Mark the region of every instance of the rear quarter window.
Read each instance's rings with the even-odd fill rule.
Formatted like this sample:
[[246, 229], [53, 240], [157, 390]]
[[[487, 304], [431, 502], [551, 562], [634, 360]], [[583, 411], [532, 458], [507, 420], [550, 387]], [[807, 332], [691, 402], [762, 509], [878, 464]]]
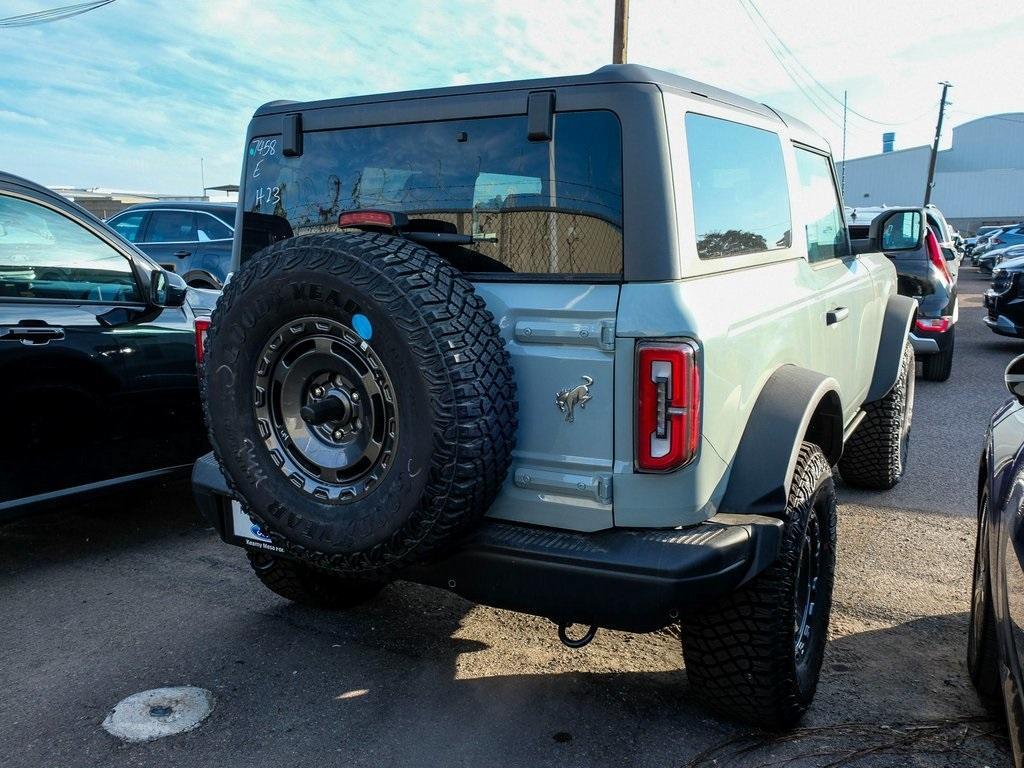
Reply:
[[789, 247], [792, 239], [789, 193], [780, 137], [773, 132], [722, 119], [690, 112], [685, 119], [697, 253], [703, 260], [769, 251]]

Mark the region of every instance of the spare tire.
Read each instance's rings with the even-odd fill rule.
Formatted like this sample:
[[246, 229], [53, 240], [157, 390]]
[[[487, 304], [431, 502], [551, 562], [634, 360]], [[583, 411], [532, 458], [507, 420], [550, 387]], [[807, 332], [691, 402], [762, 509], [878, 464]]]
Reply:
[[448, 545], [486, 512], [507, 475], [517, 426], [515, 377], [498, 327], [470, 282], [448, 263], [422, 246], [385, 234], [343, 232], [294, 237], [265, 248], [232, 277], [217, 304], [206, 339], [202, 381], [204, 407], [211, 443], [231, 489], [273, 542], [292, 555], [343, 572], [381, 577]]

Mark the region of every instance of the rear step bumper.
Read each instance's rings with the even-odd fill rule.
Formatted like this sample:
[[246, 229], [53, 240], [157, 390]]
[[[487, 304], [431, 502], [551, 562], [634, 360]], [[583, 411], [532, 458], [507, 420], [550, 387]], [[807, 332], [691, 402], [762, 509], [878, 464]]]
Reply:
[[[655, 630], [722, 598], [770, 565], [777, 558], [782, 534], [782, 520], [763, 516], [719, 514], [702, 524], [683, 529], [611, 529], [594, 533], [577, 533], [487, 519], [442, 558], [405, 570], [399, 578], [448, 589], [474, 602], [546, 617], [560, 623], [570, 622], [638, 632]], [[242, 546], [260, 546], [233, 534], [229, 490], [211, 453], [197, 461], [193, 471], [193, 488], [200, 510], [225, 541]]]

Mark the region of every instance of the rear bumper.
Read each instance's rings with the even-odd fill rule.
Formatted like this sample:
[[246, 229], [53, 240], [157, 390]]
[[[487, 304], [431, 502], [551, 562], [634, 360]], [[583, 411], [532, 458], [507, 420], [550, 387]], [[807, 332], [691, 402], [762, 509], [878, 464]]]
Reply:
[[1000, 335], [1021, 338], [1024, 334], [1024, 299], [1016, 289], [1013, 288], [1000, 292], [990, 288], [984, 295], [984, 304], [986, 311], [984, 322], [992, 331]]
[[916, 356], [933, 354], [937, 354], [940, 350], [937, 340], [913, 333], [909, 333], [909, 338]]
[[1016, 324], [1004, 315], [997, 315], [996, 317], [988, 316], [983, 318], [985, 324], [994, 332], [1000, 335], [1019, 338], [1024, 336], [1024, 328]]
[[[571, 622], [639, 632], [657, 629], [722, 598], [770, 565], [778, 556], [783, 526], [781, 520], [762, 516], [720, 514], [699, 525], [681, 529], [610, 529], [594, 533], [582, 533], [486, 520], [442, 557], [407, 569], [398, 578], [448, 589], [474, 602], [546, 617], [558, 622]], [[201, 512], [228, 543], [265, 550], [270, 547], [234, 535], [229, 492], [211, 453], [197, 461], [193, 473], [193, 489]]]

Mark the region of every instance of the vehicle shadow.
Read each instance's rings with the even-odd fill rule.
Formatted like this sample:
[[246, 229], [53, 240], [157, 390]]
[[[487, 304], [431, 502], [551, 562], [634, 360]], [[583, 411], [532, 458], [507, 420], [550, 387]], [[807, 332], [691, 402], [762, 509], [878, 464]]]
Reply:
[[[279, 754], [331, 755], [347, 765], [417, 764], [474, 765], [776, 765], [817, 766], [857, 749], [878, 749], [879, 761], [864, 765], [906, 764], [893, 755], [914, 754], [913, 765], [1004, 764], [1008, 754], [1001, 727], [987, 718], [963, 670], [966, 614], [925, 617], [894, 626], [851, 633], [832, 640], [816, 701], [800, 730], [781, 736], [761, 733], [711, 715], [688, 686], [681, 660], [676, 639], [664, 633], [640, 636], [604, 631], [586, 651], [560, 649], [542, 620], [474, 606], [439, 590], [398, 582], [370, 604], [345, 614], [328, 614], [278, 602], [205, 629], [196, 641], [211, 651], [190, 669], [191, 680], [206, 681], [221, 701], [210, 724], [190, 738], [197, 753], [226, 766]], [[158, 743], [144, 749], [155, 757], [172, 747]], [[356, 742], [339, 734], [359, 734]]]
[[[781, 739], [712, 716], [689, 687], [676, 638], [667, 632], [639, 635], [603, 631], [584, 651], [560, 647], [550, 621], [473, 605], [445, 591], [401, 582], [389, 586], [376, 600], [346, 613], [328, 613], [291, 604], [260, 587], [238, 550], [221, 545], [193, 508], [187, 482], [60, 509], [0, 528], [0, 582], [26, 602], [24, 572], [75, 591], [89, 609], [64, 607], [67, 620], [54, 625], [44, 612], [7, 637], [7, 650], [20, 666], [8, 693], [20, 706], [18, 717], [3, 727], [12, 743], [27, 743], [58, 728], [54, 711], [84, 710], [63, 738], [95, 763], [169, 762], [187, 752], [206, 765], [294, 764], [299, 754], [324, 763], [352, 765], [684, 765], [712, 749], [707, 759], [692, 765], [758, 765], [792, 758], [792, 766], [825, 765], [810, 753], [879, 748], [878, 765], [906, 764], [882, 747], [908, 732], [885, 725], [926, 721], [928, 741], [908, 740], [915, 765], [1005, 764], [1008, 754], [998, 726], [988, 721], [965, 673], [966, 613], [922, 617], [893, 626], [856, 618], [858, 606], [838, 604], [817, 698], [802, 729]], [[197, 684], [212, 689], [219, 703], [210, 721], [192, 734], [126, 749], [110, 740], [96, 726], [111, 705], [125, 695], [162, 684]], [[60, 669], [61, 685], [38, 687], [31, 680], [51, 678]], [[132, 562], [125, 568], [106, 568], [105, 561], [124, 555]], [[76, 560], [99, 566], [59, 572], [59, 566]]]
[[144, 548], [172, 537], [203, 537], [208, 526], [202, 519], [195, 505], [189, 480], [183, 479], [137, 486], [115, 493], [51, 505], [34, 511], [31, 515], [0, 524], [0, 583], [5, 575], [29, 567], [41, 568], [47, 563], [67, 563], [82, 559], [103, 558], [115, 553]]

